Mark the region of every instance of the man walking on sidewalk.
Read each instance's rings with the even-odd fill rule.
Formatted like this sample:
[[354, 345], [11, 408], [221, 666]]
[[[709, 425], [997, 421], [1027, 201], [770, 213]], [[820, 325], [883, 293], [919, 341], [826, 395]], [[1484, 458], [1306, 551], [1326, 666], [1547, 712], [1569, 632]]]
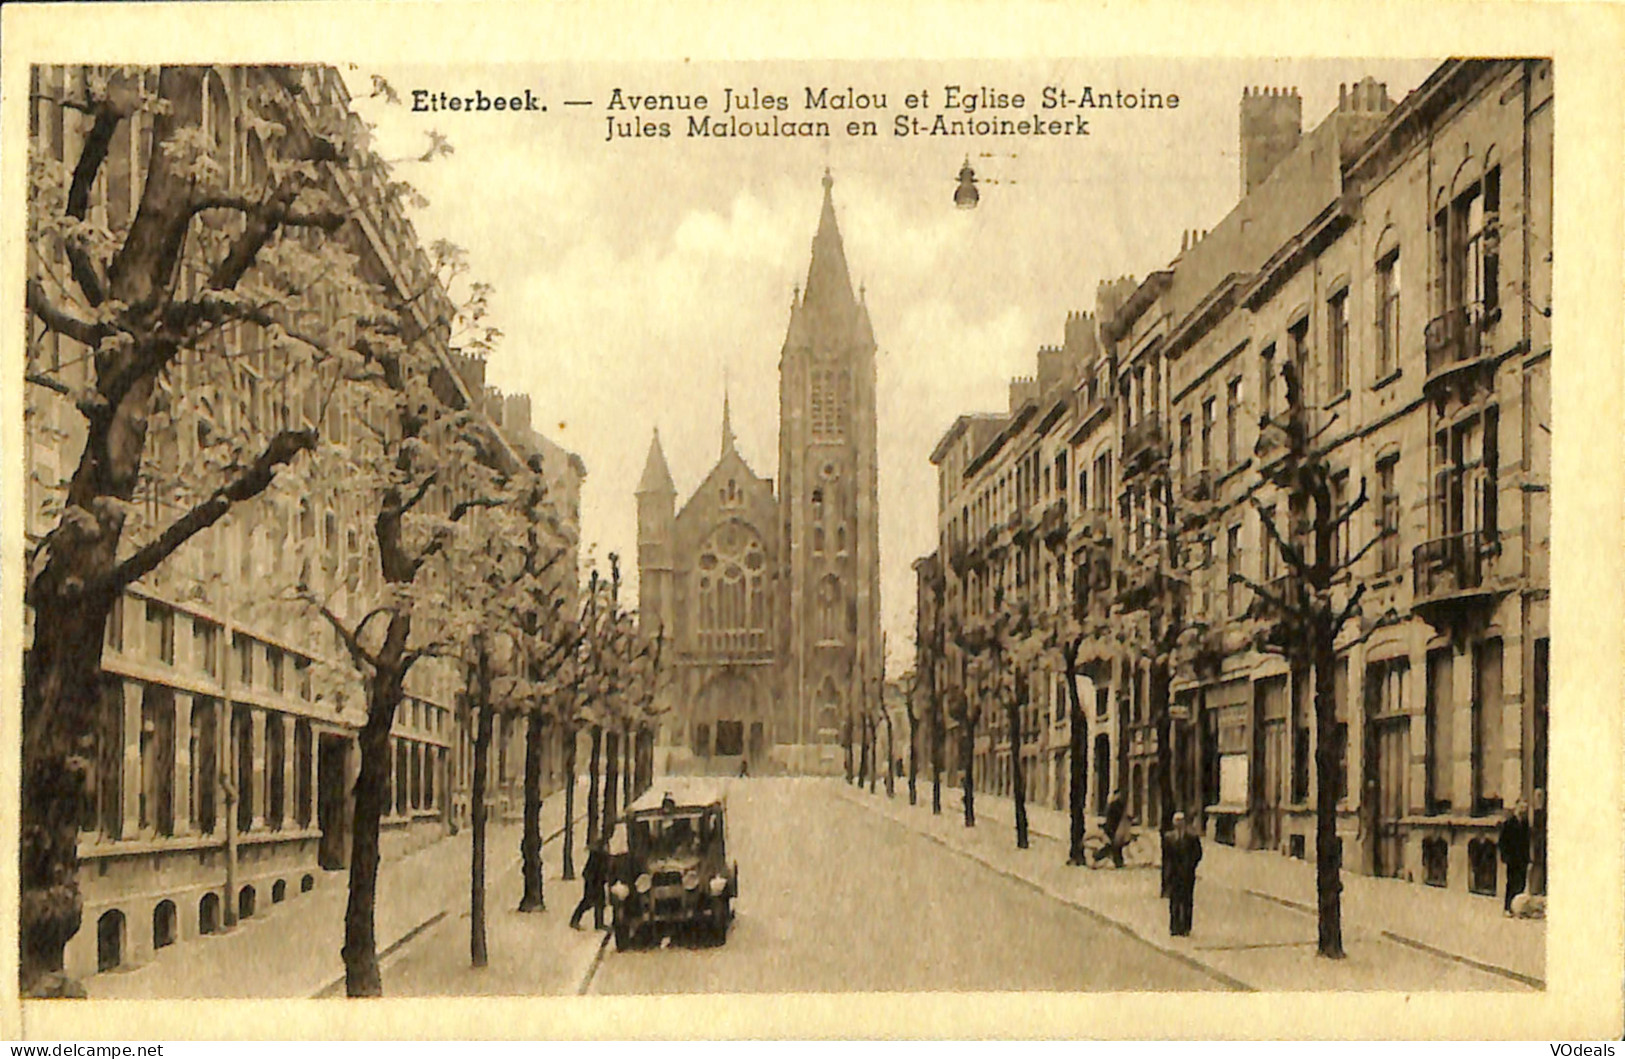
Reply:
[[1197, 866], [1202, 856], [1201, 840], [1187, 828], [1184, 813], [1177, 811], [1173, 814], [1171, 830], [1162, 837], [1163, 874], [1169, 902], [1171, 936], [1188, 936], [1192, 930], [1195, 877]]
[[1524, 890], [1530, 860], [1531, 840], [1527, 803], [1520, 799], [1502, 826], [1499, 838], [1500, 857], [1506, 866], [1506, 879], [1504, 905], [1504, 916], [1513, 916], [1513, 899]]
[[1111, 857], [1116, 868], [1124, 867], [1123, 850], [1129, 840], [1129, 831], [1127, 815], [1127, 794], [1120, 789], [1114, 792], [1106, 808], [1103, 827], [1105, 838], [1105, 844], [1094, 852], [1093, 861], [1096, 865], [1107, 856]]
[[605, 888], [609, 869], [607, 848], [602, 840], [597, 840], [589, 845], [588, 857], [582, 873], [583, 885], [583, 896], [573, 912], [570, 922], [571, 929], [579, 929], [582, 916], [590, 907], [593, 912], [595, 930], [605, 930]]

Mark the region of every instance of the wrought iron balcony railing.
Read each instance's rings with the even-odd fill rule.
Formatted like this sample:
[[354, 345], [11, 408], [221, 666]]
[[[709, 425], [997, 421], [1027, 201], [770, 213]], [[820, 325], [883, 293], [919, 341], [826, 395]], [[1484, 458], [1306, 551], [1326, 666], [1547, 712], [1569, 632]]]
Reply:
[[1498, 545], [1495, 537], [1479, 529], [1430, 540], [1416, 547], [1413, 553], [1414, 601], [1420, 607], [1443, 602], [1467, 600], [1490, 592], [1486, 582], [1486, 560], [1496, 553]]

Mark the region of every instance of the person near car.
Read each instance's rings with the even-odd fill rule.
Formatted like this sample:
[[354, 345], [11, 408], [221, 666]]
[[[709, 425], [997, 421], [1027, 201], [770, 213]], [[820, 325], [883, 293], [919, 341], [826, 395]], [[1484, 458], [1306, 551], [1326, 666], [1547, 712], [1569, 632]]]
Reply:
[[1164, 834], [1162, 842], [1163, 871], [1170, 911], [1170, 936], [1188, 936], [1192, 930], [1194, 905], [1194, 890], [1197, 866], [1203, 856], [1200, 838], [1187, 825], [1184, 813], [1177, 810], [1173, 815], [1171, 829]]
[[1095, 851], [1093, 859], [1096, 864], [1109, 856], [1117, 868], [1124, 867], [1123, 850], [1130, 838], [1129, 819], [1127, 813], [1127, 794], [1120, 789], [1114, 792], [1106, 808], [1103, 828], [1106, 839], [1105, 844]]
[[583, 894], [570, 919], [570, 928], [580, 930], [580, 922], [585, 912], [590, 908], [593, 913], [595, 930], [605, 929], [605, 917], [606, 887], [608, 880], [609, 862], [607, 846], [600, 838], [589, 844], [588, 855], [582, 874]]
[[1531, 829], [1529, 824], [1527, 803], [1519, 799], [1502, 825], [1499, 838], [1499, 851], [1501, 859], [1506, 864], [1506, 880], [1504, 902], [1504, 916], [1513, 916], [1513, 899], [1523, 892], [1531, 858]]

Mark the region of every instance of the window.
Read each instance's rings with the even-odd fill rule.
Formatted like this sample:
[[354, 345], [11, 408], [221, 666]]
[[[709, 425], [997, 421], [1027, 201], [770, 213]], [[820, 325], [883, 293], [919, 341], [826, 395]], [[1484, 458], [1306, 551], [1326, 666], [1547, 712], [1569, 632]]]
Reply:
[[1380, 549], [1380, 571], [1385, 573], [1397, 569], [1400, 561], [1400, 501], [1397, 482], [1397, 467], [1398, 457], [1396, 454], [1378, 463], [1379, 493], [1379, 512], [1378, 531], [1383, 540]]
[[[766, 564], [764, 547], [758, 535], [743, 523], [730, 522], [718, 528], [704, 544], [698, 560], [700, 624], [702, 635], [711, 631], [749, 633], [751, 647], [766, 631]], [[815, 546], [822, 551], [822, 526], [816, 527]]]
[[839, 642], [841, 638], [841, 626], [842, 594], [839, 580], [833, 575], [828, 575], [820, 583], [818, 593], [818, 619], [819, 640], [826, 642]]
[[1239, 436], [1239, 413], [1241, 401], [1241, 379], [1237, 377], [1230, 380], [1226, 389], [1226, 424], [1227, 466], [1233, 466], [1238, 462]]
[[1478, 643], [1473, 650], [1474, 682], [1472, 709], [1472, 753], [1473, 813], [1480, 814], [1493, 812], [1502, 808], [1501, 787], [1501, 774], [1505, 753], [1502, 741], [1502, 674], [1503, 648], [1500, 638]]
[[1482, 186], [1475, 183], [1435, 216], [1436, 254], [1441, 278], [1439, 310], [1444, 313], [1459, 309], [1487, 312], [1498, 306], [1498, 255], [1499, 167], [1486, 173]]
[[112, 600], [105, 627], [106, 634], [105, 639], [107, 650], [114, 652], [122, 652], [124, 639], [124, 609], [125, 597], [117, 594]]
[[1262, 417], [1269, 418], [1273, 413], [1276, 367], [1275, 363], [1276, 347], [1272, 342], [1262, 350], [1260, 372], [1260, 409]]
[[175, 614], [172, 608], [149, 600], [146, 605], [147, 639], [147, 649], [150, 657], [167, 664], [174, 664], [174, 636]]
[[1333, 685], [1335, 717], [1332, 746], [1335, 780], [1333, 795], [1337, 802], [1346, 801], [1348, 794], [1348, 728], [1349, 662], [1347, 656], [1336, 659]]
[[1277, 577], [1279, 564], [1279, 550], [1269, 528], [1276, 526], [1275, 519], [1276, 508], [1272, 505], [1261, 509], [1260, 514], [1259, 545], [1261, 558], [1260, 569], [1260, 578], [1266, 585]]
[[1331, 516], [1335, 521], [1331, 544], [1330, 566], [1334, 577], [1338, 572], [1352, 554], [1350, 550], [1350, 533], [1349, 520], [1342, 517], [1348, 502], [1349, 473], [1345, 470], [1332, 473], [1329, 484]]
[[1308, 344], [1309, 320], [1305, 316], [1288, 329], [1289, 355], [1296, 372], [1300, 391], [1299, 397], [1306, 408], [1312, 404], [1308, 385], [1310, 377], [1307, 371], [1308, 363]]
[[237, 677], [243, 687], [251, 687], [253, 683], [253, 639], [236, 633], [233, 637], [233, 648], [237, 663]]
[[268, 647], [266, 652], [267, 658], [267, 666], [272, 692], [281, 693], [284, 689], [284, 653], [280, 648]]
[[217, 677], [219, 668], [218, 651], [220, 636], [220, 626], [201, 618], [193, 618], [194, 642], [194, 659], [203, 672], [210, 677]]
[[299, 697], [306, 701], [311, 701], [313, 692], [311, 674], [311, 660], [302, 657], [295, 660], [296, 681]]
[[1179, 464], [1181, 473], [1188, 476], [1194, 471], [1191, 462], [1192, 426], [1192, 418], [1189, 413], [1181, 418], [1179, 433]]
[[1426, 661], [1425, 722], [1424, 798], [1426, 811], [1430, 814], [1445, 813], [1453, 806], [1451, 773], [1454, 751], [1453, 655], [1449, 647], [1428, 652]]
[[1348, 320], [1347, 313], [1348, 289], [1344, 288], [1335, 293], [1328, 301], [1328, 343], [1327, 356], [1328, 378], [1328, 395], [1334, 398], [1349, 389], [1348, 369]]
[[1377, 380], [1385, 379], [1398, 369], [1400, 310], [1400, 286], [1399, 253], [1396, 249], [1391, 251], [1378, 262], [1376, 280], [1376, 357], [1375, 372]]
[[1238, 613], [1236, 579], [1239, 574], [1240, 550], [1240, 525], [1233, 525], [1228, 528], [1226, 542], [1226, 580], [1225, 589], [1226, 609], [1227, 615], [1234, 616]]
[[811, 374], [810, 423], [813, 436], [824, 439], [837, 440], [842, 437], [846, 414], [846, 373], [827, 367], [813, 369]]
[[1202, 402], [1201, 453], [1201, 465], [1204, 470], [1208, 469], [1212, 463], [1212, 436], [1215, 419], [1215, 398], [1209, 397]]
[[[1479, 532], [1488, 537], [1496, 536], [1498, 513], [1496, 481], [1498, 410], [1491, 406], [1481, 418], [1476, 416], [1435, 434], [1433, 520], [1437, 536], [1448, 537]], [[1463, 547], [1476, 547], [1476, 542], [1466, 541]]]

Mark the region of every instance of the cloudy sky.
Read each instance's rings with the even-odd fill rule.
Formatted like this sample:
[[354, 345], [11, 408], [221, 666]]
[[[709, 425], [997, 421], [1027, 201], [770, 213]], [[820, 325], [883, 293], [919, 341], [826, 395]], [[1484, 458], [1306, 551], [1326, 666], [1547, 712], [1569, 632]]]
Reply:
[[[449, 138], [454, 154], [396, 167], [430, 202], [412, 214], [421, 239], [448, 238], [468, 249], [473, 275], [494, 285], [493, 315], [505, 334], [487, 377], [503, 390], [531, 395], [536, 428], [582, 456], [589, 470], [583, 501], [583, 538], [600, 562], [617, 550], [635, 574], [635, 486], [657, 425], [682, 502], [717, 458], [725, 377], [741, 452], [759, 473], [777, 476], [777, 366], [793, 287], [804, 281], [827, 165], [854, 283], [864, 285], [878, 344], [882, 596], [891, 672], [912, 663], [912, 560], [934, 546], [935, 480], [927, 454], [961, 412], [1003, 410], [1008, 377], [1032, 372], [1037, 347], [1060, 341], [1067, 312], [1092, 309], [1098, 281], [1162, 267], [1178, 250], [1182, 230], [1214, 227], [1238, 195], [1237, 104], [1246, 85], [1296, 86], [1310, 128], [1336, 106], [1339, 84], [1374, 75], [1396, 100], [1424, 80], [1436, 61], [1090, 61], [1073, 62], [704, 63], [368, 68], [347, 69], [358, 110], [376, 126], [376, 146], [387, 159], [410, 159], [427, 149], [431, 129]], [[723, 88], [788, 97], [789, 117], [805, 117], [806, 86], [886, 95], [886, 110], [828, 114], [835, 136], [815, 140], [689, 139], [684, 113], [650, 115], [671, 122], [672, 136], [605, 141], [611, 94], [705, 94], [713, 120], [721, 115]], [[1088, 137], [895, 137], [892, 124], [911, 93], [928, 92], [927, 120], [941, 110], [945, 85], [1025, 95], [1025, 116], [1087, 118]], [[1038, 110], [1043, 87], [1178, 94], [1177, 110]], [[534, 93], [546, 112], [431, 113], [411, 111], [413, 89], [456, 95]], [[955, 176], [968, 155], [982, 182], [978, 209], [954, 208]], [[850, 117], [873, 117], [881, 135], [870, 140], [842, 134]], [[370, 95], [372, 74], [381, 74], [402, 94], [401, 106]]]

